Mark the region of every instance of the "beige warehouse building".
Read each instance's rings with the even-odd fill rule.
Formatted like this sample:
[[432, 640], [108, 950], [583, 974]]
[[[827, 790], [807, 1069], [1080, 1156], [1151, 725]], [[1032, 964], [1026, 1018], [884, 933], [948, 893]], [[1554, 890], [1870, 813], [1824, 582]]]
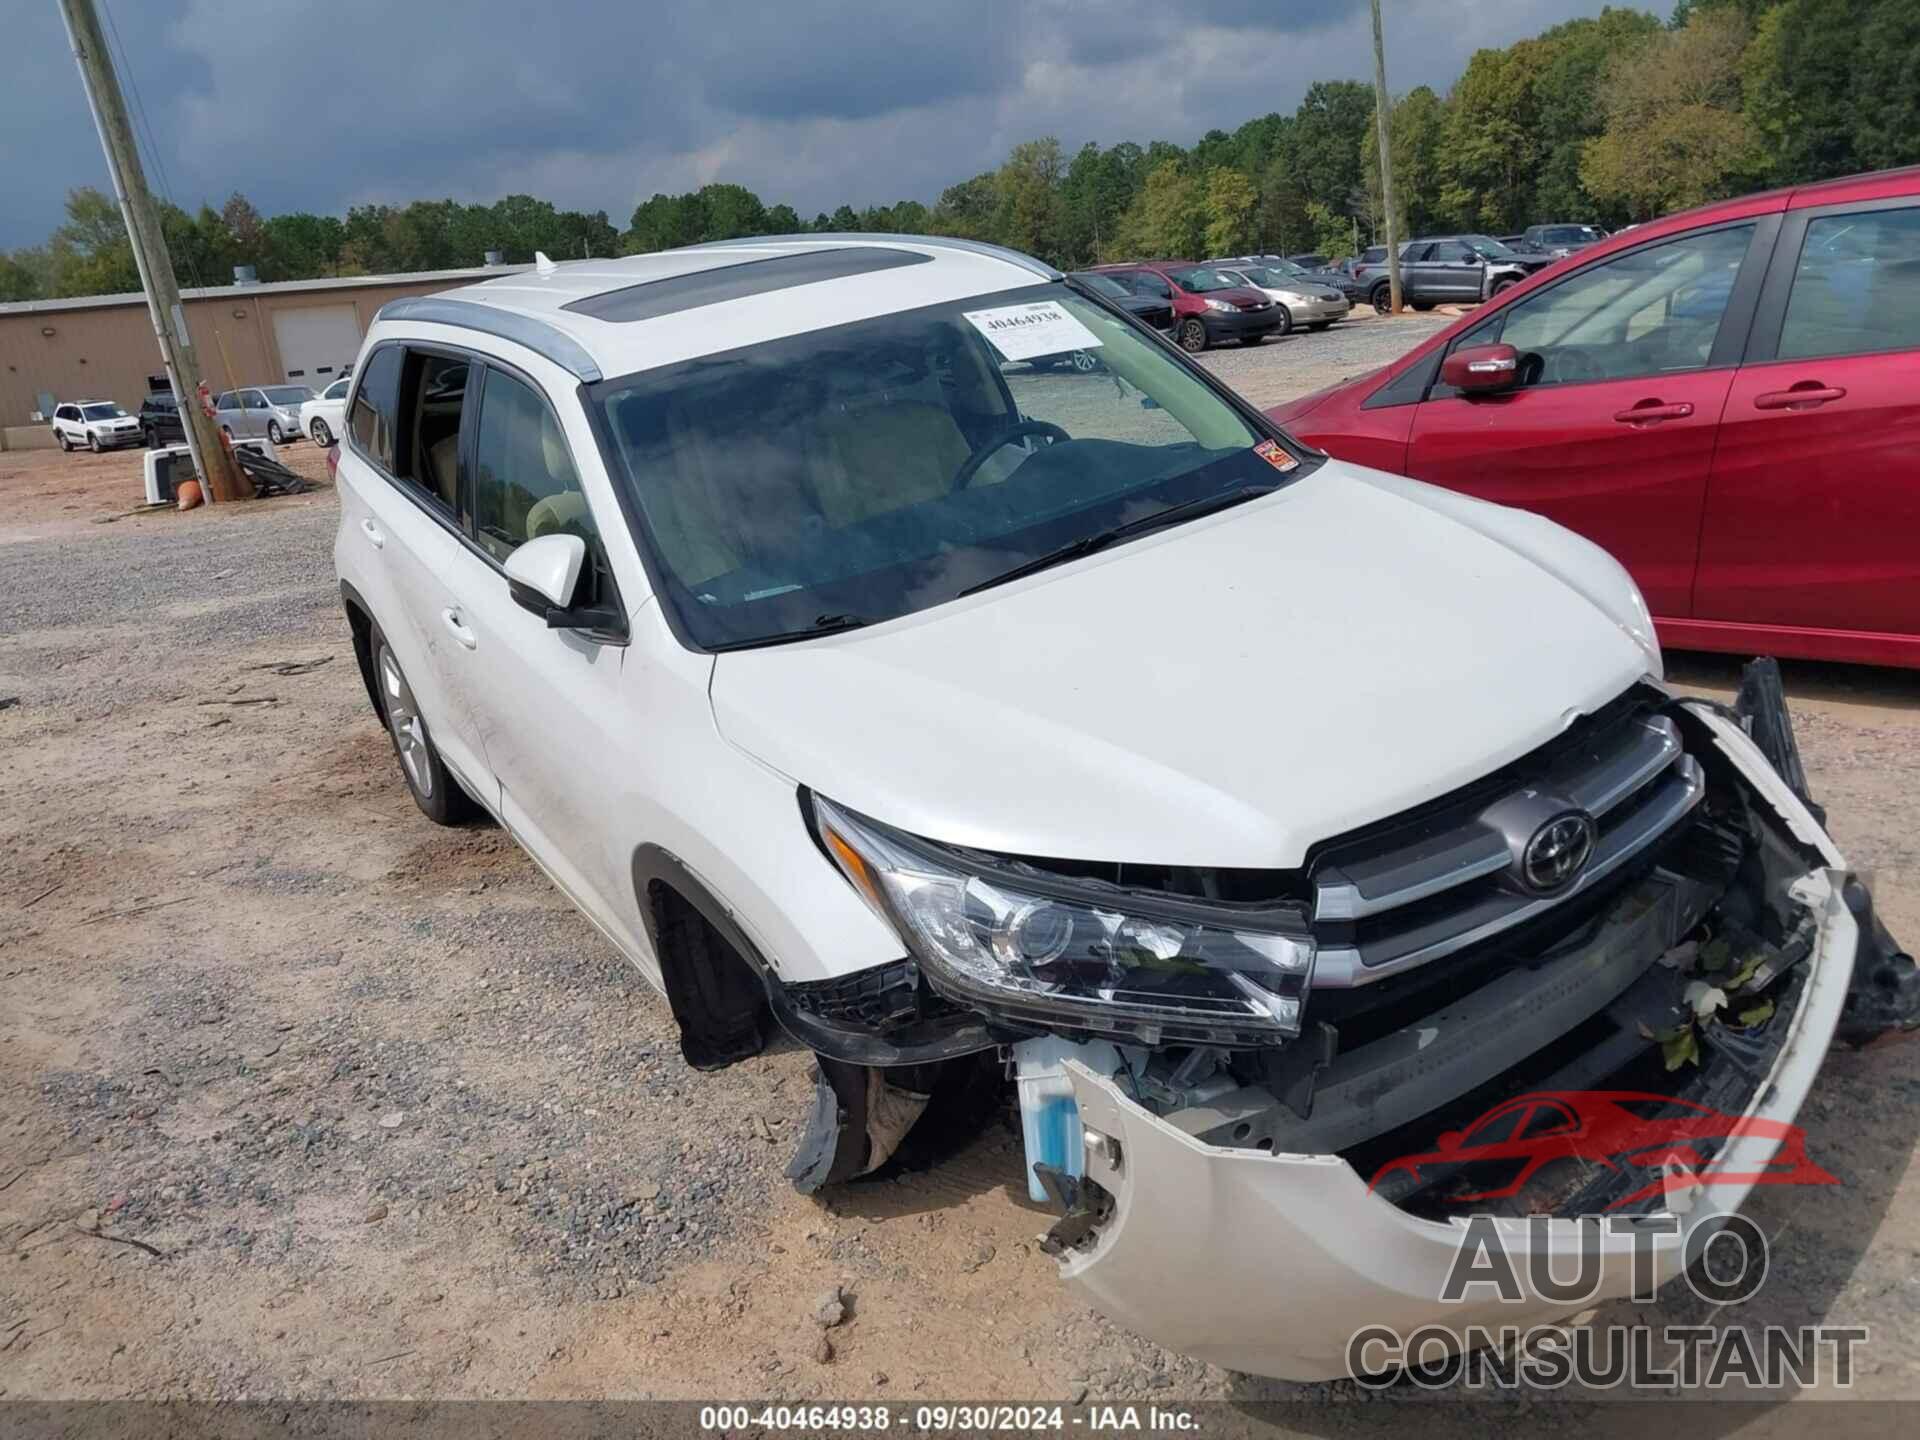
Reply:
[[[503, 265], [444, 271], [197, 288], [182, 291], [185, 321], [210, 386], [216, 391], [248, 384], [305, 383], [319, 390], [349, 367], [377, 310], [391, 299], [438, 291], [526, 268]], [[143, 293], [0, 304], [0, 433], [16, 444], [35, 442], [54, 403], [110, 399], [135, 412], [146, 394], [167, 384]]]

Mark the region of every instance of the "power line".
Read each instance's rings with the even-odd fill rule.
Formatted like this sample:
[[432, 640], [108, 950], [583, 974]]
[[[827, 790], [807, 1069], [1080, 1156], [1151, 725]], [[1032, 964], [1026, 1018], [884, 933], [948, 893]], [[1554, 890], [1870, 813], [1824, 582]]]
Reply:
[[[107, 0], [100, 0], [100, 7], [106, 18], [111, 35], [111, 42], [119, 57], [119, 68], [131, 92], [134, 110], [146, 136], [146, 148], [159, 178], [162, 196], [173, 209], [180, 209], [175, 198], [157, 135], [152, 125], [126, 48], [117, 28], [117, 21]], [[205, 281], [198, 269], [197, 258], [190, 247], [185, 256], [187, 268], [196, 286], [204, 287]]]

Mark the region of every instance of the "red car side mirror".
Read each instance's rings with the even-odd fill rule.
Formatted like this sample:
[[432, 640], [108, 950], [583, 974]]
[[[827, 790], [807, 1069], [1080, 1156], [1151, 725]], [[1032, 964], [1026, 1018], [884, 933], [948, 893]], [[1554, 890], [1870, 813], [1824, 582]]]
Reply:
[[1455, 390], [1470, 393], [1486, 393], [1509, 389], [1517, 382], [1519, 358], [1517, 349], [1505, 343], [1461, 348], [1448, 355], [1441, 368], [1441, 381]]
[[1449, 1130], [1441, 1133], [1437, 1138], [1437, 1149], [1443, 1153], [1450, 1153], [1456, 1151], [1461, 1147], [1462, 1133], [1456, 1130]]

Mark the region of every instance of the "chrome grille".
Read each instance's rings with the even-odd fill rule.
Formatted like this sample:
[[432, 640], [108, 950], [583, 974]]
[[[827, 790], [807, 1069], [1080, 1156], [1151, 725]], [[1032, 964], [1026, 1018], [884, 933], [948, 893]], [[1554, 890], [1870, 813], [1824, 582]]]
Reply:
[[[1313, 870], [1314, 926], [1320, 942], [1314, 977], [1315, 988], [1357, 987], [1487, 941], [1597, 887], [1674, 828], [1697, 804], [1705, 790], [1704, 772], [1684, 751], [1676, 724], [1666, 716], [1639, 711], [1603, 724], [1485, 801], [1474, 813], [1375, 844], [1332, 845]], [[1519, 876], [1522, 856], [1543, 820], [1570, 812], [1591, 816], [1592, 845], [1584, 864], [1563, 889], [1547, 895], [1528, 889]]]

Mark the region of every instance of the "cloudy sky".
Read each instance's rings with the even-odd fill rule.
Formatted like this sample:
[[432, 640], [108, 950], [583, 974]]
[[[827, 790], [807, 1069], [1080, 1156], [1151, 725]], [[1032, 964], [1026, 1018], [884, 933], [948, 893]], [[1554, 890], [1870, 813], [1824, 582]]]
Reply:
[[[740, 182], [807, 215], [837, 206], [934, 199], [943, 185], [993, 166], [1017, 141], [1051, 133], [1067, 145], [1162, 138], [1184, 143], [1271, 110], [1290, 112], [1313, 80], [1370, 75], [1365, 0], [712, 0], [674, 4], [608, 0], [98, 0], [116, 28], [160, 164], [148, 153], [149, 181], [187, 209], [240, 190], [266, 213], [297, 208], [343, 214], [350, 204], [432, 197], [490, 200], [518, 190], [609, 215], [621, 227], [640, 198], [716, 180]], [[0, 248], [40, 242], [58, 221], [67, 187], [108, 181], [55, 0], [0, 0], [0, 29], [9, 57], [0, 106]], [[1444, 90], [1476, 48], [1503, 45], [1575, 15], [1597, 13], [1602, 0], [1385, 0], [1390, 85], [1398, 92], [1424, 82]]]

